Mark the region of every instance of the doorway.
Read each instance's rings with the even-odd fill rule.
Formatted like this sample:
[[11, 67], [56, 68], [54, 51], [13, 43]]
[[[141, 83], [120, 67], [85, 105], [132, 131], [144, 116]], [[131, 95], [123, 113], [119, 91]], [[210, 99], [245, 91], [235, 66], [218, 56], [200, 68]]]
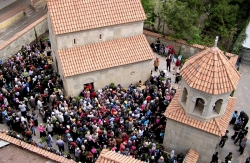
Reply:
[[92, 82], [90, 83], [84, 84], [83, 88], [84, 86], [84, 90], [87, 89], [91, 90], [94, 89], [94, 83]]

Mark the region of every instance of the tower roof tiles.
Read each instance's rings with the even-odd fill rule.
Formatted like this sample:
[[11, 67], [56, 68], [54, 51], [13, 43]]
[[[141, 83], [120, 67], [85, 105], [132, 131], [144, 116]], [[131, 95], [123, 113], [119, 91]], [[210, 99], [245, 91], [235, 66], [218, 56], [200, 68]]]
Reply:
[[204, 92], [211, 94], [221, 94], [225, 93], [230, 92], [236, 89], [240, 76], [239, 72], [235, 68], [220, 49], [216, 47], [212, 47], [205, 50], [189, 58], [185, 63], [180, 72], [183, 78], [187, 83], [191, 87]]

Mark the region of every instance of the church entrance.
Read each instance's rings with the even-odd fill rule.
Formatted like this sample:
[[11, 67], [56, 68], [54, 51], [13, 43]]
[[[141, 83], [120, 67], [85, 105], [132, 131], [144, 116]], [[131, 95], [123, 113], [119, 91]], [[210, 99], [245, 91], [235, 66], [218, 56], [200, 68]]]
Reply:
[[90, 83], [84, 84], [84, 89], [90, 89], [88, 90], [94, 89], [94, 82], [92, 82]]

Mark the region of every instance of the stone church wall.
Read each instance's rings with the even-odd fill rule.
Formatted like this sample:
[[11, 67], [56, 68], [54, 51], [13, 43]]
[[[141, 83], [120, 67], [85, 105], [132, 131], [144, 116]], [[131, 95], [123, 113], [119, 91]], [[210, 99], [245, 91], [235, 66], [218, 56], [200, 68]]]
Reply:
[[147, 80], [150, 76], [151, 71], [154, 67], [148, 65], [153, 65], [153, 60], [149, 60], [147, 61], [139, 62], [137, 63], [120, 66], [103, 70], [83, 74], [70, 77], [66, 77], [64, 80], [65, 88], [67, 88], [66, 93], [68, 95], [74, 96], [78, 96], [83, 89], [84, 85], [85, 84], [93, 82], [94, 86], [95, 90], [100, 89], [113, 82], [117, 85], [120, 84], [125, 88], [127, 88], [130, 84], [134, 84], [136, 83], [140, 80], [143, 82]]
[[164, 141], [163, 144], [165, 148], [165, 150], [169, 151], [174, 150], [176, 154], [181, 153], [188, 153], [188, 150], [191, 148], [196, 151], [199, 152], [199, 158], [197, 163], [207, 163], [211, 161], [211, 157], [215, 151], [216, 144], [220, 141], [220, 137], [203, 131], [186, 125], [170, 119], [168, 119], [164, 137]]
[[[58, 50], [61, 49], [65, 49], [77, 46], [82, 46], [96, 43], [101, 42], [103, 42], [116, 39], [120, 39], [143, 34], [143, 21], [138, 21], [140, 22], [135, 22], [123, 24], [120, 24], [112, 26], [98, 28], [70, 33], [58, 35], [56, 37], [56, 41], [58, 46]], [[75, 38], [76, 44], [73, 43]]]

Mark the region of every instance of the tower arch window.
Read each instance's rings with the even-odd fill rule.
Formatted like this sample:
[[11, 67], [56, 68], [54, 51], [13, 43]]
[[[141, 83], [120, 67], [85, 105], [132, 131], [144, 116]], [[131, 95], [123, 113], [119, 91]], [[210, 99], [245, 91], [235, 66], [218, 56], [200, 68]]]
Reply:
[[195, 107], [193, 112], [198, 115], [202, 115], [205, 105], [205, 100], [204, 100], [201, 98], [197, 98], [195, 103]]
[[216, 101], [214, 107], [213, 106], [213, 111], [218, 114], [220, 113], [223, 101], [224, 100], [220, 99]]
[[184, 88], [182, 93], [181, 102], [184, 102], [182, 103], [186, 104], [187, 98], [188, 93], [186, 88]]

